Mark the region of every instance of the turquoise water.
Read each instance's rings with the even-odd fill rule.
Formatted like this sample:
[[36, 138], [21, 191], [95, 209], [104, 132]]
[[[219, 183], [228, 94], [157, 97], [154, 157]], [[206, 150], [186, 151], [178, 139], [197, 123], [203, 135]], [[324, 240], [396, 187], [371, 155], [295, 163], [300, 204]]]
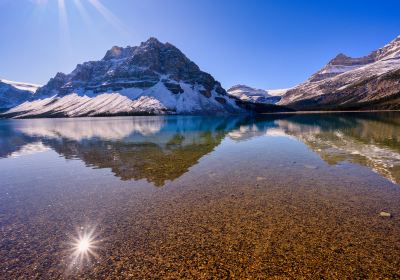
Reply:
[[[318, 275], [333, 277], [338, 275], [351, 277], [399, 275], [400, 213], [400, 113], [360, 113], [285, 115], [273, 115], [255, 118], [233, 117], [198, 117], [172, 116], [64, 119], [0, 120], [0, 220], [1, 228], [0, 251], [0, 272], [8, 279], [20, 277], [95, 278], [116, 275], [129, 278], [178, 277], [192, 278], [272, 276], [288, 277]], [[391, 217], [379, 216], [382, 211], [390, 213]]]

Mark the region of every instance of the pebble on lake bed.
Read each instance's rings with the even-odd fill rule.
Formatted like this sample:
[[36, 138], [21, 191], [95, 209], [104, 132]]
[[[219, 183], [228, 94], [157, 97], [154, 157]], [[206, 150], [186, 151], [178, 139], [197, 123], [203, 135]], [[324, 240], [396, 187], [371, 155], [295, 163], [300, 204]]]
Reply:
[[379, 215], [382, 217], [391, 217], [391, 213], [383, 211], [381, 211]]

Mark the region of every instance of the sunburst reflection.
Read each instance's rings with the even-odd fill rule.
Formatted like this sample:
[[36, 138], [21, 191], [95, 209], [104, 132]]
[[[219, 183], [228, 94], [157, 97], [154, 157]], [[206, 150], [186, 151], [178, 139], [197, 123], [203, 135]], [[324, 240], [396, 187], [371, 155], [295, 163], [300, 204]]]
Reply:
[[71, 258], [71, 267], [80, 268], [88, 264], [93, 260], [99, 258], [98, 251], [100, 247], [101, 240], [98, 238], [99, 234], [97, 233], [95, 228], [81, 227], [77, 230], [77, 234], [74, 238], [73, 236], [70, 244]]

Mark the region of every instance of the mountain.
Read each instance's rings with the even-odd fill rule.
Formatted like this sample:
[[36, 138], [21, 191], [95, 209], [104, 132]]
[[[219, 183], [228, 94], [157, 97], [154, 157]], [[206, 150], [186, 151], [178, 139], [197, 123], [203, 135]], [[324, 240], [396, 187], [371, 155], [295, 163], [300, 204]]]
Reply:
[[38, 85], [16, 82], [3, 79], [0, 79], [0, 111], [3, 111], [13, 107], [19, 105], [28, 100], [32, 97], [39, 87]]
[[338, 110], [355, 109], [359, 110], [374, 109], [400, 109], [400, 36], [384, 47], [372, 52], [366, 56], [358, 58], [352, 58], [340, 53], [324, 67], [313, 75], [305, 82], [293, 88], [283, 95], [281, 100], [277, 104], [287, 106], [297, 110]]
[[251, 111], [258, 113], [300, 110], [353, 110], [400, 109], [400, 36], [387, 45], [363, 57], [355, 58], [339, 54], [320, 70], [303, 83], [291, 89], [271, 90], [256, 89], [245, 85], [238, 85], [231, 88], [226, 92], [210, 74], [204, 72], [178, 49], [169, 43], [162, 43], [153, 37], [135, 47], [112, 47], [101, 60], [86, 62], [78, 65], [70, 74], [58, 73], [44, 87], [0, 80], [0, 112], [7, 110], [2, 116], [9, 117], [70, 117], [154, 114], [213, 114], [240, 113]]
[[153, 37], [137, 46], [124, 48], [115, 46], [106, 52], [104, 58], [98, 61], [91, 61], [80, 64], [69, 74], [59, 73], [46, 84], [37, 91], [30, 101], [16, 107], [7, 112], [5, 116], [24, 117], [38, 117], [42, 116], [57, 117], [70, 117], [112, 115], [151, 114], [205, 114], [236, 113], [245, 111], [236, 104], [236, 99], [230, 97], [217, 81], [209, 74], [202, 71], [177, 48], [169, 43], [162, 43]]
[[275, 104], [280, 101], [281, 97], [288, 89], [266, 90], [253, 88], [245, 85], [236, 85], [227, 90], [228, 94], [241, 100], [246, 102], [257, 103], [271, 104]]

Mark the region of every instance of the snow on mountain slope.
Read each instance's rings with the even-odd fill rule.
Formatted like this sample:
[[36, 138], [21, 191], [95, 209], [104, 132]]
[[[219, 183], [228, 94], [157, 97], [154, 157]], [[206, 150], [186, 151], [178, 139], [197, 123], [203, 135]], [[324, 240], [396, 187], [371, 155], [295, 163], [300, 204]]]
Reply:
[[284, 94], [288, 89], [265, 90], [261, 89], [257, 89], [244, 85], [236, 85], [227, 90], [228, 94], [241, 100], [253, 103], [275, 104], [281, 99], [280, 96]]
[[248, 86], [244, 85], [236, 85], [227, 90], [228, 94], [230, 95], [238, 98], [245, 101], [256, 102], [263, 102], [270, 96], [265, 90], [252, 88]]
[[[210, 98], [206, 98], [198, 93], [196, 90], [192, 90], [190, 85], [182, 84], [182, 88], [186, 88], [185, 95], [173, 95], [161, 82], [154, 86], [141, 92], [139, 96], [133, 100], [125, 95], [130, 91], [126, 91], [111, 93], [103, 93], [90, 97], [86, 95], [81, 96], [75, 93], [72, 93], [61, 97], [55, 96], [24, 103], [16, 107], [9, 110], [7, 114], [20, 117], [41, 116], [55, 116], [72, 117], [89, 116], [135, 114], [162, 114], [175, 112], [176, 113], [203, 113], [204, 107], [209, 112], [224, 112], [227, 104], [222, 104], [213, 98], [219, 98], [216, 93], [212, 92]], [[231, 99], [226, 102], [233, 107], [236, 106]]]
[[0, 79], [0, 82], [10, 85], [20, 90], [25, 90], [34, 93], [42, 86], [40, 85], [35, 84], [20, 82], [12, 81], [4, 79]]
[[292, 88], [287, 88], [283, 89], [268, 89], [266, 90], [269, 95], [274, 96], [280, 96], [284, 95], [287, 91], [291, 89]]
[[393, 109], [400, 108], [400, 37], [397, 38], [382, 48], [373, 52], [367, 56], [359, 58], [351, 58], [341, 54], [331, 61], [322, 69], [316, 73], [308, 80], [284, 94], [279, 104], [302, 110], [339, 109]]
[[328, 78], [333, 77], [346, 72], [351, 71], [364, 66], [375, 61], [372, 55], [364, 57], [358, 58], [353, 58], [349, 57], [344, 54], [339, 54], [320, 70], [314, 74], [312, 76], [309, 80], [311, 82], [316, 82]]
[[236, 104], [236, 99], [230, 97], [216, 80], [211, 75], [200, 70], [198, 66], [187, 58], [179, 49], [168, 43], [163, 44], [153, 37], [136, 47], [112, 47], [106, 54], [102, 60], [86, 62], [78, 65], [70, 74], [59, 73], [44, 86], [39, 89], [29, 101], [6, 112], [5, 116], [22, 117], [49, 116], [57, 116], [74, 117], [104, 115], [133, 114], [215, 114], [236, 113], [245, 111]]
[[25, 83], [16, 82], [3, 79], [0, 79], [0, 109], [3, 110], [16, 106], [30, 99], [39, 87], [40, 86], [36, 85]]

